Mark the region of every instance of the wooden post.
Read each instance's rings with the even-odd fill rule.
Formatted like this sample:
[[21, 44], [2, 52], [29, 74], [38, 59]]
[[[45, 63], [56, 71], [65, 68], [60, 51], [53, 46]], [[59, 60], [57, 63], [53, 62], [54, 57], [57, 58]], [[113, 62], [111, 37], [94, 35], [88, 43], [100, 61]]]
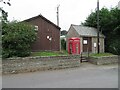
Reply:
[[100, 30], [99, 23], [99, 0], [97, 0], [97, 52], [99, 55], [100, 50], [99, 52], [100, 45], [99, 40], [99, 28]]
[[81, 53], [80, 61], [82, 64], [82, 51]]

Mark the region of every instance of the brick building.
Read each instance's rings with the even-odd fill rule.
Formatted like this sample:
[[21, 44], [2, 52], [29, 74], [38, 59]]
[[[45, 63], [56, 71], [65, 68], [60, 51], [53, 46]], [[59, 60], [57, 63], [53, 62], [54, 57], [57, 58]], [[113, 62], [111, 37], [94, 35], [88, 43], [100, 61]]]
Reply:
[[56, 25], [52, 22], [41, 15], [40, 15], [33, 17], [23, 21], [27, 22], [30, 23], [30, 24], [35, 26], [38, 30], [37, 37], [37, 41], [36, 39], [35, 43], [33, 43], [32, 47], [32, 51], [59, 51], [60, 49], [60, 27]]

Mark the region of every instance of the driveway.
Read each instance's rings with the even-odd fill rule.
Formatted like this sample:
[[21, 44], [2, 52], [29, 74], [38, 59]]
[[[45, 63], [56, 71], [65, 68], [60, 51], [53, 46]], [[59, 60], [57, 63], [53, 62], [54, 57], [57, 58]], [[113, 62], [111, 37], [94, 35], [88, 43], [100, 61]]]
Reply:
[[19, 74], [5, 75], [3, 77], [2, 76], [3, 80], [2, 84], [3, 88], [118, 88], [118, 66], [117, 64], [111, 65], [101, 65], [99, 66], [88, 63], [82, 63], [80, 67], [78, 68], [72, 68], [59, 70], [47, 71], [38, 72], [26, 73]]

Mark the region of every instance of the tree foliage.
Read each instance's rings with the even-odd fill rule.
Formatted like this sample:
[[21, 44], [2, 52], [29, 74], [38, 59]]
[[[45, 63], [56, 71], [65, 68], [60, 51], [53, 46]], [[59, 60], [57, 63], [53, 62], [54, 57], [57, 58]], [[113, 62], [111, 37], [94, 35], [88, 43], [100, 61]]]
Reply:
[[[106, 52], [110, 52], [116, 54], [120, 54], [120, 50], [119, 52], [120, 48], [120, 11], [116, 6], [115, 8], [111, 8], [110, 10], [106, 8], [102, 8], [100, 11], [100, 17], [99, 15], [100, 19], [100, 31], [106, 36], [105, 41], [105, 48]], [[93, 27], [95, 27], [96, 29], [97, 25], [97, 11], [93, 12], [87, 17], [87, 18], [84, 23], [82, 23], [83, 25]]]
[[[0, 15], [1, 13], [0, 20], [0, 55], [2, 55], [2, 36], [1, 38], [2, 34], [2, 30], [6, 25], [8, 21], [7, 19], [8, 15], [8, 14], [4, 9], [3, 7], [0, 7]], [[5, 4], [11, 6], [10, 1], [11, 0], [5, 1], [7, 0], [0, 0], [0, 3]]]
[[[9, 12], [7, 12], [1, 7], [0, 6], [0, 10], [2, 14], [2, 18], [1, 16], [2, 20], [1, 18], [3, 26], [7, 21], [8, 13]], [[11, 6], [10, 0], [6, 1], [7, 0], [0, 0], [0, 3], [7, 4], [5, 5]]]
[[67, 31], [66, 30], [62, 30], [64, 31], [61, 31], [61, 37], [63, 35], [67, 35]]
[[19, 56], [18, 57], [26, 56], [30, 55], [31, 51], [31, 44], [35, 41], [36, 37], [36, 32], [34, 27], [28, 24], [21, 22], [10, 22], [12, 23], [7, 23], [6, 26], [1, 30], [3, 30], [2, 33], [2, 42], [3, 54], [2, 52], [4, 58], [5, 57]]

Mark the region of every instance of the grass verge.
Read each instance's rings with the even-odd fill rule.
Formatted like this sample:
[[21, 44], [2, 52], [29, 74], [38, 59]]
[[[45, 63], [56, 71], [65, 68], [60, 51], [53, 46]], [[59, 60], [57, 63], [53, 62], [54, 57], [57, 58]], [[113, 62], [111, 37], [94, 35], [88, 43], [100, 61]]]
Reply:
[[42, 51], [38, 52], [34, 52], [30, 55], [33, 56], [57, 56], [64, 55], [68, 55], [67, 51]]
[[98, 54], [90, 54], [90, 57], [97, 57], [110, 56], [114, 54], [109, 53], [100, 53]]

